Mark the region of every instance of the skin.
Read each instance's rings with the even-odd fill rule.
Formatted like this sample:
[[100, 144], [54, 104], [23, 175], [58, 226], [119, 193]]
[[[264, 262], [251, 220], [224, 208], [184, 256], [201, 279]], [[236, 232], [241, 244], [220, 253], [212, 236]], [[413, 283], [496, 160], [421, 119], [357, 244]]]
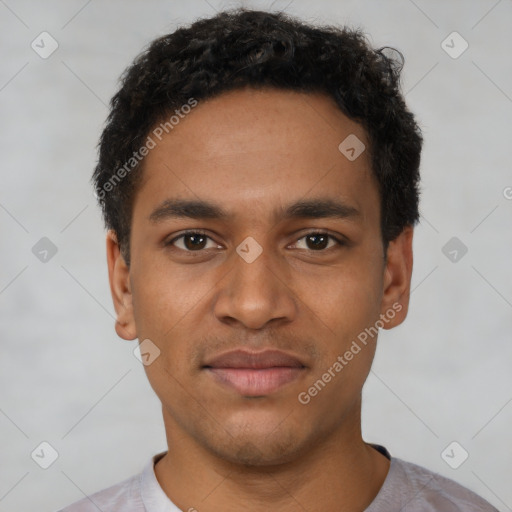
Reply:
[[[127, 268], [113, 232], [106, 235], [110, 286], [117, 315], [116, 332], [126, 340], [149, 338], [162, 352], [145, 370], [151, 385], [161, 401], [169, 451], [155, 466], [155, 474], [165, 493], [181, 510], [222, 511], [361, 511], [372, 502], [386, 478], [390, 461], [363, 441], [360, 427], [361, 391], [374, 357], [376, 336], [306, 405], [296, 398], [324, 374], [360, 334], [394, 306], [402, 308], [383, 328], [391, 328], [401, 323], [407, 314], [412, 266], [412, 227], [408, 227], [389, 245], [385, 258], [380, 229], [380, 201], [376, 181], [372, 175], [368, 150], [350, 162], [337, 147], [351, 133], [370, 147], [363, 127], [344, 116], [329, 97], [319, 94], [245, 88], [201, 103], [145, 157], [142, 183], [134, 200], [130, 244], [131, 263]], [[306, 366], [300, 377], [271, 394], [248, 398], [218, 383], [202, 367], [207, 359], [240, 346], [250, 350], [276, 348], [298, 356]], [[165, 201], [178, 198], [214, 202], [233, 215], [227, 219], [161, 218], [158, 222], [150, 221], [150, 214]], [[282, 218], [273, 214], [294, 201], [321, 198], [341, 200], [359, 213], [347, 218]], [[235, 250], [250, 235], [264, 250], [256, 260], [248, 264]], [[187, 238], [165, 245], [188, 229], [201, 229], [208, 237], [198, 250]], [[332, 238], [320, 247], [305, 236], [322, 230], [348, 243], [339, 246]]]

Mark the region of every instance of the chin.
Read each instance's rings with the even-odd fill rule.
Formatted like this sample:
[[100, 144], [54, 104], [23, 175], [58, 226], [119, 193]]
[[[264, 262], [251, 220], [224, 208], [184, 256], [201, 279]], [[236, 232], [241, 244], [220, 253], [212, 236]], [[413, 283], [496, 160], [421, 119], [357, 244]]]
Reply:
[[298, 455], [299, 450], [296, 444], [274, 440], [270, 443], [267, 441], [262, 443], [246, 440], [238, 439], [230, 442], [229, 445], [217, 450], [216, 455], [225, 460], [235, 464], [252, 468], [275, 466], [285, 464], [293, 461]]
[[288, 424], [286, 430], [277, 422], [268, 422], [264, 424], [252, 423], [239, 424], [218, 432], [217, 443], [210, 432], [206, 441], [210, 450], [214, 452], [218, 457], [235, 464], [250, 467], [257, 467], [272, 466], [289, 463], [299, 457], [309, 443], [306, 439], [302, 438], [303, 433], [299, 432]]

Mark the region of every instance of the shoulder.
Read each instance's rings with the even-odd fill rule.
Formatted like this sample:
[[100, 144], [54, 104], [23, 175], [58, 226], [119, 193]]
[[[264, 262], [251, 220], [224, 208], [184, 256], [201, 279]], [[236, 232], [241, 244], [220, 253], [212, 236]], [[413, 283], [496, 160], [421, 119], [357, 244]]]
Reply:
[[435, 512], [441, 510], [445, 512], [499, 512], [493, 506], [475, 493], [452, 480], [415, 464], [392, 457], [389, 473], [382, 487], [374, 501], [367, 510], [367, 512], [378, 512], [393, 509], [398, 506], [405, 512]]
[[145, 509], [141, 499], [140, 488], [140, 484], [141, 474], [129, 478], [117, 484], [97, 492], [78, 501], [57, 512], [98, 512], [98, 510], [103, 510], [111, 512], [144, 512]]

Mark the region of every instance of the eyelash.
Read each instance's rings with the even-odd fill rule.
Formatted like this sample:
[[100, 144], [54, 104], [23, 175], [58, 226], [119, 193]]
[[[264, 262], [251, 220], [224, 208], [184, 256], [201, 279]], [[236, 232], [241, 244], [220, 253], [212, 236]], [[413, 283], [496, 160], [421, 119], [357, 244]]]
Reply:
[[[319, 230], [314, 230], [316, 231], [311, 231], [301, 236], [297, 241], [312, 235], [322, 235], [326, 236], [335, 241], [339, 247], [347, 246], [347, 242], [325, 231]], [[194, 230], [188, 230], [180, 234], [180, 235], [165, 243], [166, 246], [173, 246], [176, 241], [189, 235], [200, 235], [212, 240], [205, 232], [199, 229]], [[320, 250], [306, 249], [309, 253], [320, 253], [325, 252], [334, 247], [329, 247], [331, 248], [319, 249]], [[176, 248], [184, 252], [191, 253], [199, 253], [204, 251], [206, 249], [200, 249], [196, 251], [192, 251], [184, 249]]]

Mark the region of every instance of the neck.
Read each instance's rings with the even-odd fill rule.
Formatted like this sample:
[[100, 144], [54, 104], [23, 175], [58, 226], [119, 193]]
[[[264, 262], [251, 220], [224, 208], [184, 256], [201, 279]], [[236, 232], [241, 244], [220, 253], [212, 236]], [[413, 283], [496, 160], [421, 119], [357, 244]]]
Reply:
[[156, 477], [165, 493], [181, 510], [207, 512], [219, 511], [229, 512], [249, 509], [254, 512], [267, 511], [271, 509], [289, 512], [300, 510], [321, 510], [327, 512], [352, 512], [366, 509], [380, 490], [389, 469], [389, 460], [362, 440], [360, 428], [360, 419], [327, 437], [294, 460], [277, 465], [253, 466], [238, 464], [224, 460], [196, 442], [192, 437], [182, 432], [164, 410], [164, 415], [169, 451], [155, 466]]

